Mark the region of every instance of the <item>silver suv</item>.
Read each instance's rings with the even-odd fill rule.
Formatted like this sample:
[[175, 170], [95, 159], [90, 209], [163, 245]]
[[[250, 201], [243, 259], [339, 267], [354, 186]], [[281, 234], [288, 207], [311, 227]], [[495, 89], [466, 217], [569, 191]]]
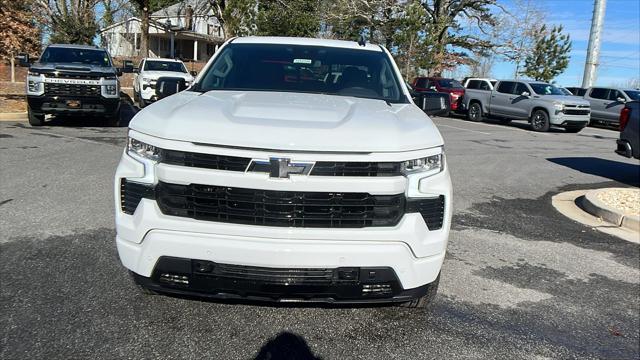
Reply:
[[640, 90], [600, 87], [594, 87], [587, 89], [584, 98], [590, 102], [592, 111], [591, 116], [591, 122], [600, 123], [607, 125], [616, 126], [619, 124], [619, 118], [621, 111], [629, 101], [640, 100]]

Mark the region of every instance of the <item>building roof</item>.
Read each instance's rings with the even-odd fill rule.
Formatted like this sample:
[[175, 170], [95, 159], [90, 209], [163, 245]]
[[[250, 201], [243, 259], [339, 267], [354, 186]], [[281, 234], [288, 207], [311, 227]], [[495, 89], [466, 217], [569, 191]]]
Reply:
[[380, 52], [383, 50], [379, 45], [368, 43], [364, 46], [360, 46], [356, 40], [350, 41], [327, 39], [293, 37], [281, 37], [259, 36], [251, 36], [247, 37], [240, 37], [233, 40], [232, 43], [247, 44], [276, 44], [297, 45], [320, 46], [354, 49], [376, 51]]

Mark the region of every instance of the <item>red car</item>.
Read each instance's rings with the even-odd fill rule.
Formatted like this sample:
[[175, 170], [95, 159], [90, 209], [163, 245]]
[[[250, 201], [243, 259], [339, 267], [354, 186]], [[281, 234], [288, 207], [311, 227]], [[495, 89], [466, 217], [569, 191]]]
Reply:
[[461, 101], [465, 92], [465, 89], [459, 81], [453, 79], [434, 77], [416, 77], [412, 84], [413, 88], [417, 91], [433, 91], [449, 93], [450, 95], [451, 110], [456, 111], [461, 110]]

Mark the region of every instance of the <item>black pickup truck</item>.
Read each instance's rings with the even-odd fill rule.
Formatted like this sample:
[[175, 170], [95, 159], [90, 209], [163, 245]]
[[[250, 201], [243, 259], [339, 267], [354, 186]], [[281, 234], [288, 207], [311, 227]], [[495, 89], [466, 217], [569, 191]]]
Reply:
[[46, 114], [57, 114], [107, 117], [111, 125], [118, 125], [120, 117], [120, 89], [118, 76], [122, 74], [121, 70], [115, 67], [111, 58], [107, 51], [94, 46], [80, 45], [57, 44], [47, 46], [39, 60], [29, 68], [26, 84], [29, 123], [33, 126], [43, 126]]

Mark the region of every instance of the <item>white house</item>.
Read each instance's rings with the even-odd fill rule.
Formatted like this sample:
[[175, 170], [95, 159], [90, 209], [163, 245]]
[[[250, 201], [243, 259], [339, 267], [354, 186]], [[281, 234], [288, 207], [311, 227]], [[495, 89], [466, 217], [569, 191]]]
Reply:
[[[175, 58], [196, 61], [205, 61], [210, 58], [224, 40], [223, 30], [208, 0], [185, 0], [155, 12], [151, 14], [149, 28], [149, 57], [171, 57], [171, 40], [173, 34]], [[141, 19], [132, 17], [99, 30], [102, 43], [113, 57], [143, 57], [140, 51], [141, 35]]]

